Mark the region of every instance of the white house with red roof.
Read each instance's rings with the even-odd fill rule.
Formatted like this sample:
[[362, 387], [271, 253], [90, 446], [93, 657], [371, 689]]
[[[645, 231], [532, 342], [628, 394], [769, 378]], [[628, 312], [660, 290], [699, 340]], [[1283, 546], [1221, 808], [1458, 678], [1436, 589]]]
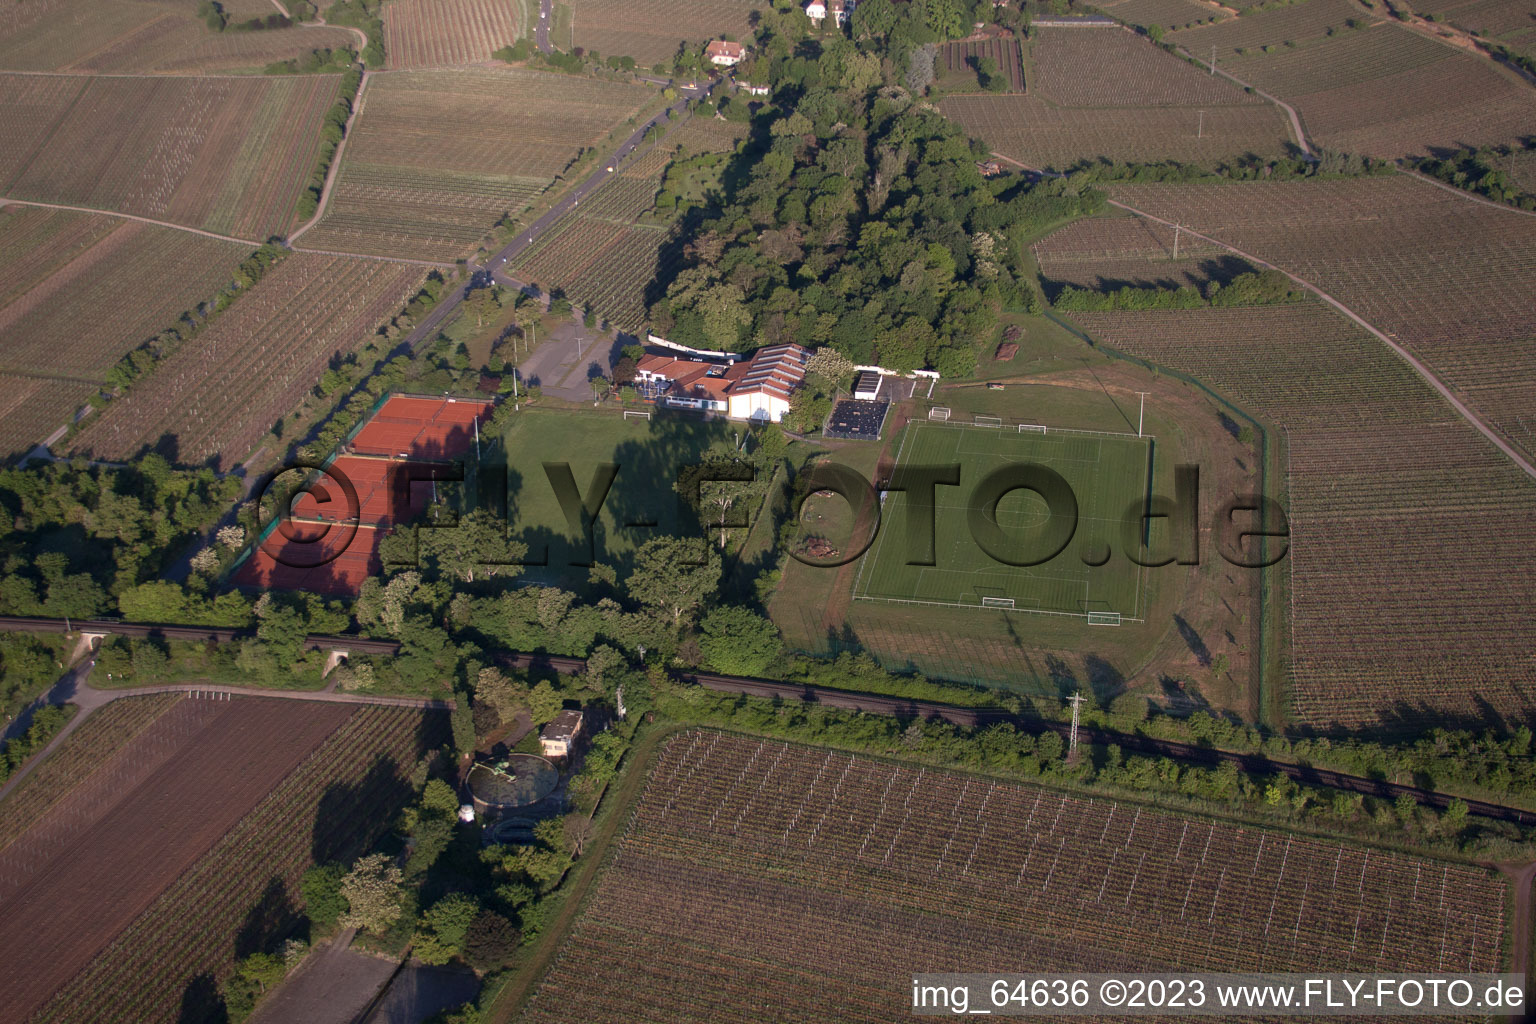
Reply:
[[742, 44], [723, 40], [713, 40], [706, 46], [705, 55], [714, 65], [725, 67], [736, 66], [746, 57], [746, 49]]
[[748, 360], [720, 362], [647, 353], [638, 363], [636, 380], [656, 393], [658, 404], [724, 414], [733, 419], [778, 423], [788, 411], [790, 396], [803, 380], [810, 352], [798, 344], [787, 343], [760, 349]]

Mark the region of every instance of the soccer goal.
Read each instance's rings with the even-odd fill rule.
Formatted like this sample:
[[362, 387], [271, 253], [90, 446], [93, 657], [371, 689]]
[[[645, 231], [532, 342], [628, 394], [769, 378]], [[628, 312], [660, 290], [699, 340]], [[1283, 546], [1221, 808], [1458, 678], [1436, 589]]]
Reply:
[[974, 416], [973, 421], [974, 425], [981, 427], [994, 428], [1001, 428], [1002, 424], [1002, 418], [997, 416], [978, 415]]
[[1087, 612], [1088, 625], [1100, 625], [1117, 626], [1121, 625], [1121, 614], [1118, 612], [1099, 612]]
[[1015, 599], [1006, 597], [993, 597], [983, 596], [981, 600], [982, 607], [1001, 608], [1011, 609], [1015, 608]]
[[650, 421], [652, 412], [644, 410], [623, 410], [623, 418], [627, 420], [632, 418]]
[[951, 417], [952, 411], [950, 407], [934, 407], [929, 410], [927, 418], [931, 421], [949, 421]]
[[1045, 425], [1033, 424], [1019, 424], [1017, 428], [1019, 433], [1032, 433], [1047, 434], [1047, 428]]

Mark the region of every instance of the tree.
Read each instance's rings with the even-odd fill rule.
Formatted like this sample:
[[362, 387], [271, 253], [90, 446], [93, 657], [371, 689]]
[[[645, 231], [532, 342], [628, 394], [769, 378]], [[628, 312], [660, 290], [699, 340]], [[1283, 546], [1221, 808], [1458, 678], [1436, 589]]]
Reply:
[[325, 930], [335, 925], [342, 914], [348, 909], [340, 888], [346, 873], [341, 865], [332, 863], [312, 866], [303, 875], [300, 887], [305, 914], [318, 930]]
[[807, 375], [819, 376], [827, 385], [827, 390], [835, 391], [846, 388], [851, 384], [855, 371], [855, 363], [833, 348], [824, 346], [816, 350], [807, 362], [805, 368]]
[[496, 969], [506, 965], [511, 959], [521, 939], [520, 933], [507, 918], [492, 911], [485, 910], [479, 913], [470, 924], [464, 938], [463, 953], [466, 960], [474, 967], [482, 972]]
[[529, 688], [523, 680], [511, 678], [495, 667], [486, 667], [478, 673], [475, 688], [475, 698], [491, 706], [503, 723], [511, 722], [519, 712], [527, 709], [529, 705]]
[[641, 604], [668, 617], [675, 628], [679, 628], [701, 603], [717, 591], [722, 571], [721, 563], [705, 552], [706, 562], [697, 565], [698, 552], [694, 542], [673, 538], [658, 538], [643, 545], [636, 554], [636, 564], [626, 584], [630, 595]]
[[378, 934], [386, 930], [401, 914], [401, 886], [404, 876], [384, 853], [361, 857], [341, 882], [340, 892], [349, 909], [338, 919], [342, 927], [365, 930]]
[[535, 727], [541, 726], [555, 718], [563, 708], [563, 699], [548, 681], [544, 680], [539, 682], [529, 693], [528, 702], [531, 719]]
[[472, 897], [464, 893], [451, 893], [440, 900], [422, 914], [413, 949], [414, 955], [429, 965], [444, 965], [462, 952], [468, 930], [480, 911], [479, 903]]
[[440, 575], [471, 583], [477, 578], [513, 578], [522, 572], [521, 561], [526, 554], [526, 545], [509, 539], [507, 523], [487, 508], [477, 508], [459, 518], [457, 525], [419, 529], [418, 556], [423, 565], [435, 570]]
[[726, 674], [753, 676], [761, 675], [780, 654], [782, 646], [778, 631], [772, 622], [748, 608], [724, 604], [708, 612], [701, 621], [700, 647], [710, 667]]

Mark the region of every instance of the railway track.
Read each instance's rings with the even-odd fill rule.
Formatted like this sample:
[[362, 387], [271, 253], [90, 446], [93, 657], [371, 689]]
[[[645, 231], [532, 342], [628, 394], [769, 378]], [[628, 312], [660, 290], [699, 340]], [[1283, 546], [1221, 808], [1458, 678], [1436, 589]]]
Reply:
[[[971, 707], [833, 689], [804, 684], [695, 672], [680, 672], [678, 679], [713, 691], [784, 700], [796, 700], [859, 713], [943, 721], [969, 729], [1003, 722], [1032, 735], [1053, 732], [1066, 737], [1071, 727], [1066, 723], [1021, 716], [999, 707]], [[1451, 794], [1243, 753], [1084, 725], [1078, 733], [1091, 744], [1116, 745], [1126, 752], [1170, 758], [1183, 763], [1207, 766], [1229, 763], [1253, 775], [1280, 774], [1302, 783], [1392, 800], [1405, 795], [1426, 806], [1444, 810], [1454, 798]], [[229, 642], [255, 633], [225, 628], [157, 625], [107, 620], [69, 620], [35, 617], [0, 617], [0, 632], [100, 632], [133, 637], [153, 636], [199, 642]], [[542, 669], [570, 675], [585, 669], [585, 658], [503, 650], [494, 657], [499, 665], [519, 670]], [[401, 649], [398, 642], [345, 636], [312, 635], [306, 638], [307, 649], [339, 649], [368, 654], [395, 654]], [[1523, 825], [1536, 824], [1535, 811], [1461, 797], [1473, 815]]]

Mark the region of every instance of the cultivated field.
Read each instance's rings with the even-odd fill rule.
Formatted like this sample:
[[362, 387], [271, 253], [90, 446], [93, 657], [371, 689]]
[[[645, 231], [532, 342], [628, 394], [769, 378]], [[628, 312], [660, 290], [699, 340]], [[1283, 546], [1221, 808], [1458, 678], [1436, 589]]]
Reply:
[[230, 281], [240, 261], [250, 254], [249, 247], [109, 217], [23, 207], [8, 207], [0, 211], [0, 336], [8, 339], [0, 354], [0, 372], [99, 381], [121, 356], [164, 328]]
[[47, 78], [0, 74], [0, 110], [21, 144], [0, 160], [3, 193], [12, 198], [118, 211], [259, 241], [289, 229], [298, 195], [315, 164], [322, 116], [337, 100], [338, 76], [219, 78]]
[[67, 422], [71, 415], [84, 405], [97, 386], [87, 382], [15, 375], [0, 373], [0, 459], [5, 459], [30, 450]]
[[1104, 343], [1198, 377], [1277, 428], [1276, 442], [1287, 446], [1290, 595], [1289, 710], [1296, 722], [1317, 728], [1482, 723], [1490, 716], [1527, 714], [1536, 704], [1536, 670], [1530, 661], [1525, 612], [1536, 598], [1536, 522], [1522, 513], [1536, 497], [1534, 485], [1378, 341], [1319, 304], [1267, 308], [1072, 314], [1074, 320]]
[[1536, 452], [1536, 326], [1532, 323], [1530, 298], [1536, 291], [1536, 220], [1522, 213], [1483, 204], [1404, 175], [1351, 181], [1178, 186], [1125, 186], [1114, 189], [1116, 197], [1157, 216], [1173, 220], [1272, 262], [1321, 287], [1421, 357], [1461, 398], [1533, 458]]
[[386, 53], [389, 67], [397, 69], [455, 66], [490, 61], [493, 51], [512, 44], [517, 38], [518, 0], [392, 0], [383, 7]]
[[[1197, 109], [1176, 107], [1064, 108], [1048, 103], [1035, 94], [946, 96], [939, 109], [997, 152], [1032, 167], [1062, 170], [1086, 158], [1149, 162], [1173, 160], [1211, 165], [1250, 153], [1274, 157], [1286, 152], [1289, 137], [1283, 112], [1266, 105], [1221, 106]], [[1104, 35], [1108, 33], [1082, 30], [1087, 34]]]
[[[259, 70], [277, 61], [308, 57], [314, 49], [358, 49], [358, 39], [348, 30], [337, 27], [300, 27], [261, 31], [212, 33], [199, 19], [167, 17], [155, 20], [72, 65], [71, 70], [89, 72], [209, 73]], [[262, 15], [276, 11], [269, 5]]]
[[546, 73], [507, 69], [496, 71], [408, 72], [379, 75], [370, 82], [326, 215], [304, 238], [306, 247], [447, 261], [466, 255], [504, 213], [521, 211], [586, 146], [593, 145], [638, 109], [649, 93], [638, 86]]
[[[574, 45], [597, 51], [603, 56], [631, 56], [640, 64], [648, 66], [675, 56], [683, 43], [697, 43], [726, 34], [740, 40], [748, 39], [752, 33], [748, 17], [755, 5], [751, 0], [567, 0], [574, 15]], [[569, 41], [560, 38], [555, 43], [565, 49]]]
[[[932, 513], [914, 513], [911, 494], [886, 502], [879, 534], [860, 565], [853, 592], [855, 599], [977, 607], [986, 599], [1010, 601], [1017, 610], [1075, 616], [1107, 611], [1129, 619], [1145, 617], [1142, 572], [1127, 559], [1122, 542], [1122, 518], [1147, 492], [1148, 441], [1131, 436], [1110, 436], [1067, 432], [1021, 433], [1015, 427], [993, 428], [922, 424], [909, 426], [898, 447], [895, 466], [960, 465], [960, 487], [936, 487]], [[1045, 466], [1061, 476], [1075, 495], [1077, 521], [1070, 548], [1040, 564], [1025, 567], [1002, 564], [979, 547], [967, 518], [976, 487], [990, 474], [1018, 461]], [[1047, 540], [1054, 510], [1034, 491], [1015, 490], [985, 512], [1010, 540], [1027, 538], [1018, 551], [1032, 561], [1044, 556], [1055, 543]], [[934, 527], [933, 565], [907, 564], [924, 556], [907, 545], [912, 515], [932, 514]], [[1114, 552], [1107, 564], [1089, 567], [1080, 555], [1091, 547], [1106, 547]]]
[[1128, 285], [1136, 287], [1166, 287], [1201, 286], [1213, 279], [1222, 280], [1256, 268], [1221, 247], [1182, 233], [1178, 241], [1178, 260], [1174, 259], [1174, 230], [1141, 218], [1097, 218], [1074, 222], [1033, 246], [1043, 277], [1053, 286], [1066, 285], [1095, 290], [1110, 290]]
[[1527, 56], [1536, 56], [1536, 21], [1529, 0], [1427, 0], [1422, 0], [1412, 8], [1416, 13], [1437, 18], [1464, 30], [1481, 36]]
[[[740, 140], [747, 137], [750, 132], [750, 125], [711, 118], [690, 117], [668, 135], [668, 141], [680, 144], [686, 152], [696, 153], [705, 152], [731, 152]], [[659, 174], [663, 167], [657, 167], [653, 173]]]
[[1037, 31], [1030, 45], [1031, 66], [1030, 89], [1052, 102], [1063, 107], [1183, 107], [1260, 105], [1266, 101], [1250, 95], [1226, 79], [1206, 74], [1126, 30], [1085, 31], [1072, 28], [1045, 28]]
[[1011, 89], [1017, 92], [1024, 92], [1026, 85], [1018, 39], [1010, 37], [981, 40], [953, 41], [944, 45], [941, 51], [943, 66], [946, 71], [958, 76], [972, 74], [973, 64], [981, 59], [990, 57], [996, 61], [1001, 73], [1009, 80]]
[[288, 700], [180, 701], [55, 805], [46, 817], [9, 845], [0, 859], [0, 904], [8, 925], [0, 939], [9, 970], [0, 1021], [23, 1022], [200, 858], [226, 832], [354, 712], [349, 706]]
[[169, 16], [165, 8], [146, 3], [100, 3], [95, 0], [30, 0], [25, 3], [10, 3], [0, 6], [0, 67], [18, 70], [58, 70], [112, 45], [115, 41]]
[[218, 321], [182, 347], [76, 437], [70, 451], [108, 460], [129, 459], [147, 447], [163, 451], [175, 461], [198, 465], [209, 461], [225, 470], [243, 461], [272, 424], [294, 408], [334, 356], [355, 350], [372, 336], [377, 326], [398, 310], [421, 281], [422, 269], [377, 261], [298, 253], [288, 257]]
[[890, 1021], [911, 1013], [908, 971], [1004, 970], [1021, 963], [1038, 970], [1493, 971], [1501, 968], [1507, 887], [1486, 870], [1323, 840], [1230, 825], [1055, 791], [770, 741], [691, 731], [666, 742], [636, 808], [572, 934], [520, 1018], [529, 1024], [598, 1020], [741, 1021]]
[[[1387, 158], [1426, 153], [1431, 147], [1453, 148], [1465, 144], [1501, 143], [1536, 131], [1536, 94], [1508, 70], [1393, 24], [1382, 24], [1268, 54], [1250, 55], [1227, 65], [1232, 74], [1291, 103], [1299, 112], [1308, 133], [1319, 145], [1337, 150]], [[1191, 33], [1191, 44], [1198, 46], [1197, 33]]]
[[[210, 1000], [210, 980], [237, 957], [275, 945], [295, 917], [299, 876], [312, 859], [349, 859], [374, 840], [408, 793], [404, 778], [424, 747], [441, 738], [441, 722], [410, 709], [237, 698], [227, 702], [182, 701], [81, 785], [92, 788], [105, 772], [137, 773], [146, 780], [89, 824], [78, 825], [70, 855], [117, 859], [56, 900], [64, 920], [46, 927], [49, 934], [83, 914], [99, 914], [102, 898], [114, 911], [130, 902], [143, 908], [125, 928], [105, 928], [99, 916], [79, 925], [75, 947], [95, 946], [98, 955], [71, 970], [39, 971], [40, 979], [65, 982], [34, 1019], [40, 1022], [175, 1024]], [[209, 774], [208, 786], [243, 766], [244, 771], [180, 813], [193, 816], [183, 833], [198, 855], [168, 871], [157, 854], [175, 851], [182, 837], [173, 829], [152, 832], [154, 861], [142, 874], [134, 870], [136, 845], [146, 836], [145, 821], [167, 824], [167, 809], [144, 806], [143, 795], [158, 781], [169, 783], [159, 805], [189, 797], [195, 771]], [[171, 750], [170, 758], [147, 774], [138, 760], [159, 741]], [[79, 798], [79, 786], [53, 814], [63, 816]], [[182, 706], [211, 703], [216, 711]], [[124, 877], [136, 882], [124, 893]]]
[[1213, 7], [1190, 0], [1116, 0], [1100, 5], [1105, 12], [1125, 22], [1146, 27], [1157, 25], [1169, 31], [1213, 20], [1230, 19], [1230, 15], [1223, 13]]
[[1169, 40], [1187, 48], [1199, 60], [1208, 60], [1214, 45], [1219, 67], [1242, 55], [1236, 51], [1256, 51], [1265, 46], [1282, 48], [1289, 42], [1299, 44], [1350, 31], [1345, 25], [1352, 19], [1363, 24], [1373, 23], [1378, 19], [1349, 0], [1306, 0], [1300, 2], [1189, 30], [1172, 33]]
[[668, 229], [584, 216], [567, 220], [544, 235], [509, 267], [521, 279], [562, 288], [575, 302], [592, 307], [607, 321], [625, 332], [636, 333], [644, 324], [647, 313], [646, 290], [660, 270], [660, 251], [668, 238]]

